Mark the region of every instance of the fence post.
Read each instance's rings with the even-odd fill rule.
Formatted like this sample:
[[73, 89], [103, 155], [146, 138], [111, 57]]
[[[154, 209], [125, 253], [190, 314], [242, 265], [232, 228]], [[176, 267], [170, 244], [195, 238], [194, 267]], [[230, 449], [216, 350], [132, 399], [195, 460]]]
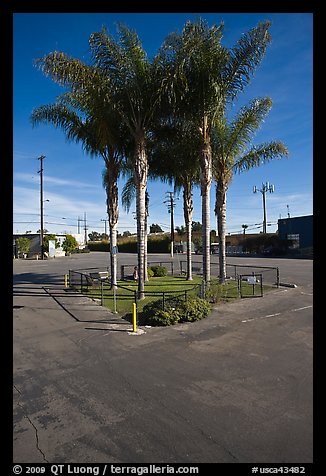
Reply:
[[279, 268], [278, 267], [276, 268], [277, 272], [277, 284], [276, 282], [278, 288], [280, 283]]
[[103, 282], [101, 279], [101, 306], [105, 305], [104, 304], [103, 293]]

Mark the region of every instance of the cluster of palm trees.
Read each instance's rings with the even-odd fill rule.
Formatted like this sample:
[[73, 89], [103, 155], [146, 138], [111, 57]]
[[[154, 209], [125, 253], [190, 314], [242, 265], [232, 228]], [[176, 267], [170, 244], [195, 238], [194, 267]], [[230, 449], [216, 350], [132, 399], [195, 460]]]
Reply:
[[105, 28], [89, 37], [91, 64], [86, 64], [61, 52], [53, 52], [37, 60], [36, 65], [43, 73], [65, 88], [65, 92], [52, 104], [39, 107], [32, 112], [32, 124], [47, 123], [62, 129], [69, 140], [80, 142], [87, 153], [104, 158], [105, 167], [103, 183], [107, 193], [107, 209], [110, 231], [111, 263], [111, 284], [117, 283], [117, 269], [116, 254], [112, 251], [117, 243], [118, 201], [118, 179], [121, 173], [127, 174], [135, 192], [138, 242], [138, 297], [143, 299], [146, 276], [146, 233], [148, 209], [147, 182], [149, 178], [158, 178], [172, 182], [183, 191], [184, 214], [188, 246], [187, 258], [188, 268], [187, 278], [191, 279], [191, 257], [192, 189], [195, 184], [200, 185], [202, 202], [203, 246], [203, 278], [208, 284], [210, 280], [210, 190], [214, 178], [216, 185], [216, 200], [215, 209], [218, 219], [218, 231], [220, 246], [220, 281], [224, 283], [226, 276], [225, 250], [226, 194], [233, 174], [259, 165], [272, 159], [287, 156], [288, 152], [285, 145], [277, 141], [257, 146], [251, 144], [252, 136], [272, 106], [271, 98], [258, 98], [240, 110], [236, 118], [229, 122], [227, 115], [228, 107], [249, 82], [264, 56], [271, 39], [269, 32], [270, 22], [263, 22], [242, 36], [231, 50], [222, 46], [223, 24], [210, 26], [202, 18], [194, 22], [188, 21], [181, 32], [168, 34], [156, 55], [151, 60], [147, 56], [136, 32], [123, 25], [118, 25], [116, 38]]

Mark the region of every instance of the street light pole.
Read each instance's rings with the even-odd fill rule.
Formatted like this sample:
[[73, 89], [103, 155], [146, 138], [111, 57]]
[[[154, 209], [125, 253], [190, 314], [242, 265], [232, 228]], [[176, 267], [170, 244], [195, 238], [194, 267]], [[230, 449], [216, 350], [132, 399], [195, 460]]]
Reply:
[[268, 191], [271, 193], [275, 192], [274, 191], [274, 185], [270, 184], [269, 183], [269, 182], [264, 183], [266, 184], [262, 184], [262, 188], [258, 190], [256, 186], [253, 187], [253, 193], [261, 192], [263, 196], [263, 233], [267, 234], [267, 227], [266, 208], [266, 192]]
[[43, 261], [44, 257], [44, 227], [43, 206], [43, 161], [46, 157], [42, 155], [37, 159], [40, 160], [40, 170], [37, 172], [40, 173], [40, 221], [41, 229], [40, 227], [41, 237], [41, 258]]

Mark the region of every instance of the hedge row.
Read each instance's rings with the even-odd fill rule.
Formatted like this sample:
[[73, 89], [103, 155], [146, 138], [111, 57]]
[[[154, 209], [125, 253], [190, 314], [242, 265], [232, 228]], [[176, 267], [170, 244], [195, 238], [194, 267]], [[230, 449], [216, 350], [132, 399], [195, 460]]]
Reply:
[[[170, 250], [170, 237], [161, 237], [158, 239], [157, 237], [153, 238], [148, 238], [147, 247], [147, 251], [150, 253], [168, 253]], [[118, 243], [118, 249], [119, 253], [137, 253], [137, 240], [131, 239]], [[108, 241], [102, 241], [100, 242], [88, 242], [88, 249], [91, 251], [99, 251], [110, 252], [110, 246]]]

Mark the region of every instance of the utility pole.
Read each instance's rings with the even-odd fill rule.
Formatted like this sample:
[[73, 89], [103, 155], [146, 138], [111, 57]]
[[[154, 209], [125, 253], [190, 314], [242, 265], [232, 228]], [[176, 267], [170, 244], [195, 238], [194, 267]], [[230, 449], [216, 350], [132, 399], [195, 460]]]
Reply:
[[171, 226], [171, 250], [170, 254], [172, 258], [173, 257], [174, 251], [174, 213], [175, 201], [174, 197], [173, 192], [167, 192], [167, 193], [169, 196], [167, 200], [163, 202], [168, 204], [168, 212], [170, 213], [171, 217], [171, 222], [170, 220]]
[[256, 186], [253, 187], [253, 193], [261, 192], [263, 196], [263, 233], [267, 234], [267, 227], [266, 208], [266, 192], [268, 191], [271, 193], [275, 192], [274, 191], [274, 185], [270, 184], [269, 183], [269, 182], [264, 183], [266, 184], [262, 184], [262, 188], [258, 190]]
[[86, 212], [84, 212], [84, 237], [85, 245], [87, 245], [87, 228], [88, 230], [87, 225], [86, 216]]
[[78, 216], [78, 226], [77, 231], [79, 235], [80, 233], [80, 223], [82, 219]]
[[41, 259], [44, 260], [44, 230], [43, 201], [43, 161], [46, 157], [42, 155], [37, 159], [40, 160], [40, 170], [37, 172], [40, 173], [40, 225], [41, 245]]
[[102, 223], [103, 221], [105, 225], [105, 234], [107, 237], [107, 221], [109, 220], [105, 219], [101, 219]]

